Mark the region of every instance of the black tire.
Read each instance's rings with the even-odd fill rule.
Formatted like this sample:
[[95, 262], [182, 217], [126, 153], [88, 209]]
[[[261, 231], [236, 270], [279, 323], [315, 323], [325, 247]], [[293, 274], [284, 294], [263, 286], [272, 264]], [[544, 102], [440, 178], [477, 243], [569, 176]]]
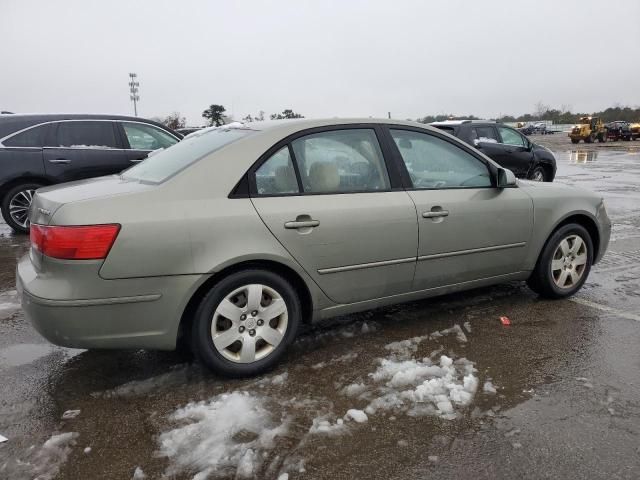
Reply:
[[[200, 304], [194, 316], [191, 337], [192, 350], [198, 359], [214, 372], [225, 376], [238, 378], [257, 375], [270, 369], [275, 365], [295, 338], [302, 319], [302, 309], [297, 293], [287, 280], [276, 274], [265, 270], [252, 269], [234, 273], [218, 282], [204, 298]], [[211, 331], [215, 311], [226, 296], [243, 287], [255, 284], [260, 284], [274, 290], [283, 299], [287, 309], [287, 324], [280, 343], [262, 358], [256, 360], [250, 363], [240, 363], [227, 358], [214, 346]], [[228, 330], [235, 329], [235, 326], [230, 326]], [[234, 353], [224, 349], [227, 354]], [[269, 345], [265, 344], [264, 348], [269, 349]], [[260, 334], [253, 334], [258, 339]], [[254, 317], [248, 317], [247, 322]], [[241, 341], [237, 346], [242, 345]]]
[[571, 139], [571, 143], [574, 144], [578, 144], [580, 140], [578, 139]]
[[606, 143], [607, 139], [607, 138], [606, 134], [602, 134], [598, 136], [598, 141], [601, 143]]
[[2, 200], [1, 207], [2, 215], [8, 225], [17, 233], [28, 233], [29, 229], [28, 224], [24, 225], [18, 222], [10, 213], [10, 204], [12, 199], [21, 192], [26, 192], [39, 189], [44, 185], [38, 183], [30, 182], [28, 183], [20, 184], [13, 187], [6, 193]]
[[[528, 286], [535, 292], [544, 298], [555, 299], [565, 298], [573, 295], [580, 289], [586, 280], [589, 274], [593, 260], [593, 243], [589, 234], [585, 228], [578, 224], [567, 224], [555, 231], [547, 241], [541, 253], [535, 268], [527, 282]], [[560, 245], [562, 241], [573, 236], [580, 237], [584, 243], [586, 252], [586, 262], [578, 281], [572, 285], [565, 288], [561, 288], [557, 285], [552, 272], [551, 264], [553, 257]]]
[[545, 167], [540, 166], [536, 166], [531, 172], [529, 176], [529, 179], [534, 181], [538, 178], [540, 178], [539, 175], [541, 176], [541, 180], [537, 180], [544, 182], [548, 181], [548, 178], [547, 173], [544, 168]]

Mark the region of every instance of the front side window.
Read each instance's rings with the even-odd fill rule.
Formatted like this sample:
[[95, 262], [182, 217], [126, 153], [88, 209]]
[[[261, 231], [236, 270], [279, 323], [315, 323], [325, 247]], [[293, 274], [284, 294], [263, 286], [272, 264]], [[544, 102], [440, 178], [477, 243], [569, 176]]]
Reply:
[[131, 149], [138, 150], [156, 150], [162, 148], [167, 148], [178, 142], [178, 140], [160, 129], [153, 126], [140, 123], [126, 122], [122, 122], [123, 127]]
[[257, 193], [260, 195], [292, 194], [299, 193], [299, 189], [295, 172], [288, 146], [285, 146], [273, 155], [257, 169], [255, 176]]
[[256, 131], [247, 128], [217, 128], [197, 132], [179, 142], [172, 148], [161, 151], [124, 172], [122, 178], [147, 183], [161, 183], [199, 160], [221, 148]]
[[371, 129], [347, 129], [323, 132], [302, 137], [295, 140], [291, 143], [305, 193], [341, 193], [388, 190], [390, 186], [389, 177], [375, 132]]
[[34, 127], [13, 136], [3, 142], [4, 145], [8, 147], [24, 147], [41, 148], [44, 146], [48, 125], [43, 125]]
[[95, 148], [99, 149], [114, 148], [118, 148], [112, 122], [92, 121], [69, 121], [59, 123], [57, 127], [57, 146], [63, 147], [80, 148]]
[[498, 129], [502, 138], [502, 143], [515, 146], [520, 146], [524, 147], [525, 143], [524, 139], [520, 134], [513, 130], [508, 128], [502, 127], [498, 127]]
[[404, 130], [390, 130], [393, 138], [410, 175], [414, 188], [421, 189], [442, 189], [472, 187], [491, 187], [491, 179], [487, 166], [478, 159], [461, 148], [449, 142], [428, 134]]

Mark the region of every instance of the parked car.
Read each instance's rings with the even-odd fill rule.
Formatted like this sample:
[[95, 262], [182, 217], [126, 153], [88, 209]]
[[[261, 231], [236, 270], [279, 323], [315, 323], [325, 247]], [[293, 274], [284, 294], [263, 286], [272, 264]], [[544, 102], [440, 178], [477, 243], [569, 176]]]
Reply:
[[517, 181], [513, 173], [465, 143], [437, 129], [416, 123], [387, 120], [331, 120], [268, 121], [198, 132], [121, 174], [38, 189], [32, 204], [31, 251], [17, 265], [17, 288], [26, 315], [45, 338], [66, 347], [174, 349], [178, 341], [190, 344], [197, 356], [214, 371], [231, 376], [254, 375], [274, 365], [293, 341], [301, 323], [511, 280], [526, 280], [534, 291], [547, 298], [565, 298], [578, 291], [607, 248], [611, 226], [601, 196], [570, 186]]
[[552, 152], [548, 149], [532, 142], [524, 135], [512, 128], [500, 123], [485, 121], [463, 120], [461, 121], [449, 121], [432, 123], [431, 125], [455, 136], [470, 145], [474, 146], [502, 166], [511, 170], [518, 177], [538, 181], [553, 182], [556, 172], [556, 161]]
[[7, 224], [17, 232], [26, 232], [29, 228], [28, 210], [34, 193], [39, 187], [75, 180], [117, 173], [144, 159], [149, 152], [174, 145], [180, 138], [176, 133], [156, 122], [136, 117], [101, 115], [66, 115], [58, 114], [36, 115], [15, 115], [0, 115], [0, 202], [2, 214]]
[[633, 135], [631, 129], [631, 123], [624, 121], [616, 121], [605, 124], [608, 139], [614, 141], [623, 140], [628, 141], [632, 140]]
[[180, 128], [175, 131], [179, 133], [183, 136], [183, 137], [200, 130], [206, 127], [183, 127], [185, 128]]

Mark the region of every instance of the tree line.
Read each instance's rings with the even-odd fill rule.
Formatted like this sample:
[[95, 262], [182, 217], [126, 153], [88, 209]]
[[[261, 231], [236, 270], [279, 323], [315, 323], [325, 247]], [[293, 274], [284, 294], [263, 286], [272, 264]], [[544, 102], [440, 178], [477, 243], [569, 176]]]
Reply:
[[[631, 122], [636, 122], [640, 121], [640, 107], [636, 108], [618, 106], [610, 107], [602, 111], [587, 113], [575, 113], [570, 111], [570, 107], [566, 106], [559, 108], [553, 108], [540, 102], [536, 105], [534, 113], [527, 113], [519, 116], [505, 115], [491, 119], [500, 122], [532, 122], [544, 120], [550, 120], [555, 124], [572, 124], [577, 122], [581, 117], [588, 116], [596, 116], [601, 117], [604, 122], [609, 122], [617, 120], [621, 120]], [[460, 120], [464, 119], [477, 120], [481, 118], [472, 115], [460, 116], [452, 115], [429, 115], [417, 119], [418, 122], [425, 123], [437, 122], [447, 120]]]
[[[203, 111], [202, 116], [207, 122], [208, 126], [221, 126], [233, 120], [225, 115], [226, 109], [223, 105], [215, 104], [211, 104], [208, 108]], [[187, 119], [178, 112], [174, 112], [162, 118], [158, 117], [153, 119], [172, 129], [185, 128]], [[270, 120], [304, 118], [304, 116], [295, 112], [291, 109], [285, 109], [280, 113], [276, 113], [269, 116]], [[244, 122], [265, 121], [265, 112], [261, 110], [254, 117], [250, 114], [240, 120]]]

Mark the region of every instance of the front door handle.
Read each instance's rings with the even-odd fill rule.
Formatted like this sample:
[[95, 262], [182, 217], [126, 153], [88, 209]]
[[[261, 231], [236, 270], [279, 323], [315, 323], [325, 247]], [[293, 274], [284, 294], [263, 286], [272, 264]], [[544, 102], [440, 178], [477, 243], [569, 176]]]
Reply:
[[146, 159], [144, 158], [139, 158], [135, 159], [130, 159], [130, 162], [133, 163], [137, 163], [141, 162]]
[[320, 222], [317, 220], [305, 220], [303, 221], [289, 221], [284, 224], [285, 229], [289, 229], [310, 228], [320, 226]]
[[71, 163], [71, 160], [67, 159], [52, 159], [48, 162], [55, 164], [67, 164]]
[[423, 212], [422, 215], [423, 218], [432, 218], [445, 217], [449, 215], [449, 211], [447, 210], [436, 210], [438, 211], [433, 211]]

